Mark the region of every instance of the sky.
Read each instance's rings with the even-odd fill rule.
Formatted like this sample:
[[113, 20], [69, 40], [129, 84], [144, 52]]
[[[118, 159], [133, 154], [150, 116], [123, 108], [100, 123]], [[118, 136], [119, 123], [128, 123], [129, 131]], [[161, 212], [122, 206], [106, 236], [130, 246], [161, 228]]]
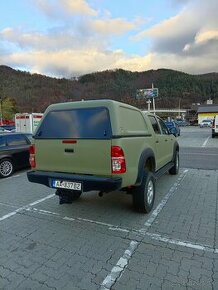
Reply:
[[0, 2], [0, 65], [6, 65], [12, 68], [59, 78], [70, 78], [94, 72], [107, 70], [122, 69], [133, 71], [144, 71], [152, 69], [168, 68], [192, 74], [199, 74], [211, 72], [218, 72], [218, 0], [212, 0], [7, 0]]

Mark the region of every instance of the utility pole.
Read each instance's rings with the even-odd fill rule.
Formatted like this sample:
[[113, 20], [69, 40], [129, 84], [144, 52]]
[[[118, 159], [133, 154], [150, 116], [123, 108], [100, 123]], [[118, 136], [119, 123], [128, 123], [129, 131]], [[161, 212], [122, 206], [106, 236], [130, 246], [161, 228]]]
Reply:
[[180, 110], [181, 104], [181, 98], [179, 98], [179, 119], [181, 116]]
[[[155, 115], [155, 99], [153, 95], [153, 111]], [[152, 82], [152, 91], [154, 88], [154, 86]]]
[[150, 112], [151, 99], [150, 101], [150, 99], [146, 102], [148, 105], [148, 112]]

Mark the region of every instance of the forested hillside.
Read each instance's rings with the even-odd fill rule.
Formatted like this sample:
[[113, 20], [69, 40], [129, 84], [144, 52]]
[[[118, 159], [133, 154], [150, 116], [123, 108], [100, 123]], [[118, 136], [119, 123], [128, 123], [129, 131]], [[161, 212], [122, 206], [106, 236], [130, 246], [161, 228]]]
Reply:
[[192, 75], [181, 72], [166, 69], [152, 70], [141, 72], [133, 72], [121, 70], [99, 72], [81, 76], [77, 79], [61, 79], [53, 78], [38, 74], [31, 74], [27, 72], [18, 71], [6, 66], [0, 66], [0, 98], [10, 98], [15, 106], [16, 112], [43, 112], [49, 104], [59, 102], [74, 101], [84, 99], [90, 99], [109, 98], [122, 101], [136, 106], [141, 108], [145, 108], [146, 104], [144, 100], [140, 101], [135, 98], [137, 89], [144, 88], [151, 88], [152, 84], [159, 89], [159, 95], [155, 105], [162, 108], [165, 107], [177, 108], [180, 102], [181, 108], [189, 108], [192, 103], [203, 103], [209, 98], [213, 98], [215, 103], [218, 103], [218, 73], [213, 73], [202, 75]]

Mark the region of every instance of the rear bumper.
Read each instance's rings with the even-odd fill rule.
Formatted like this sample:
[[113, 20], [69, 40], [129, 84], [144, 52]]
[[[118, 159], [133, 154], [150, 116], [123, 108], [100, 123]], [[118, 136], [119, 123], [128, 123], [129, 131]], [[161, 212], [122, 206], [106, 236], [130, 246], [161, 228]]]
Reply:
[[111, 178], [94, 176], [88, 175], [79, 175], [63, 173], [52, 172], [38, 171], [30, 171], [28, 172], [27, 173], [27, 177], [30, 182], [42, 184], [47, 186], [53, 188], [52, 184], [52, 180], [63, 180], [77, 182], [81, 182], [82, 184], [82, 191], [85, 192], [93, 190], [103, 191], [104, 192], [108, 192], [120, 189], [121, 187], [122, 182], [122, 178], [118, 177]]

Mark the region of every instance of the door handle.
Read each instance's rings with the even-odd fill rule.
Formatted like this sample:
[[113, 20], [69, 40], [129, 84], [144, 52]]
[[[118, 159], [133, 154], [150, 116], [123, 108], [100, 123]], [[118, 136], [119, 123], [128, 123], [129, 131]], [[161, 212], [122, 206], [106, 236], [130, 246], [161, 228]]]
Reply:
[[70, 149], [66, 148], [65, 151], [67, 153], [74, 153], [74, 149]]

